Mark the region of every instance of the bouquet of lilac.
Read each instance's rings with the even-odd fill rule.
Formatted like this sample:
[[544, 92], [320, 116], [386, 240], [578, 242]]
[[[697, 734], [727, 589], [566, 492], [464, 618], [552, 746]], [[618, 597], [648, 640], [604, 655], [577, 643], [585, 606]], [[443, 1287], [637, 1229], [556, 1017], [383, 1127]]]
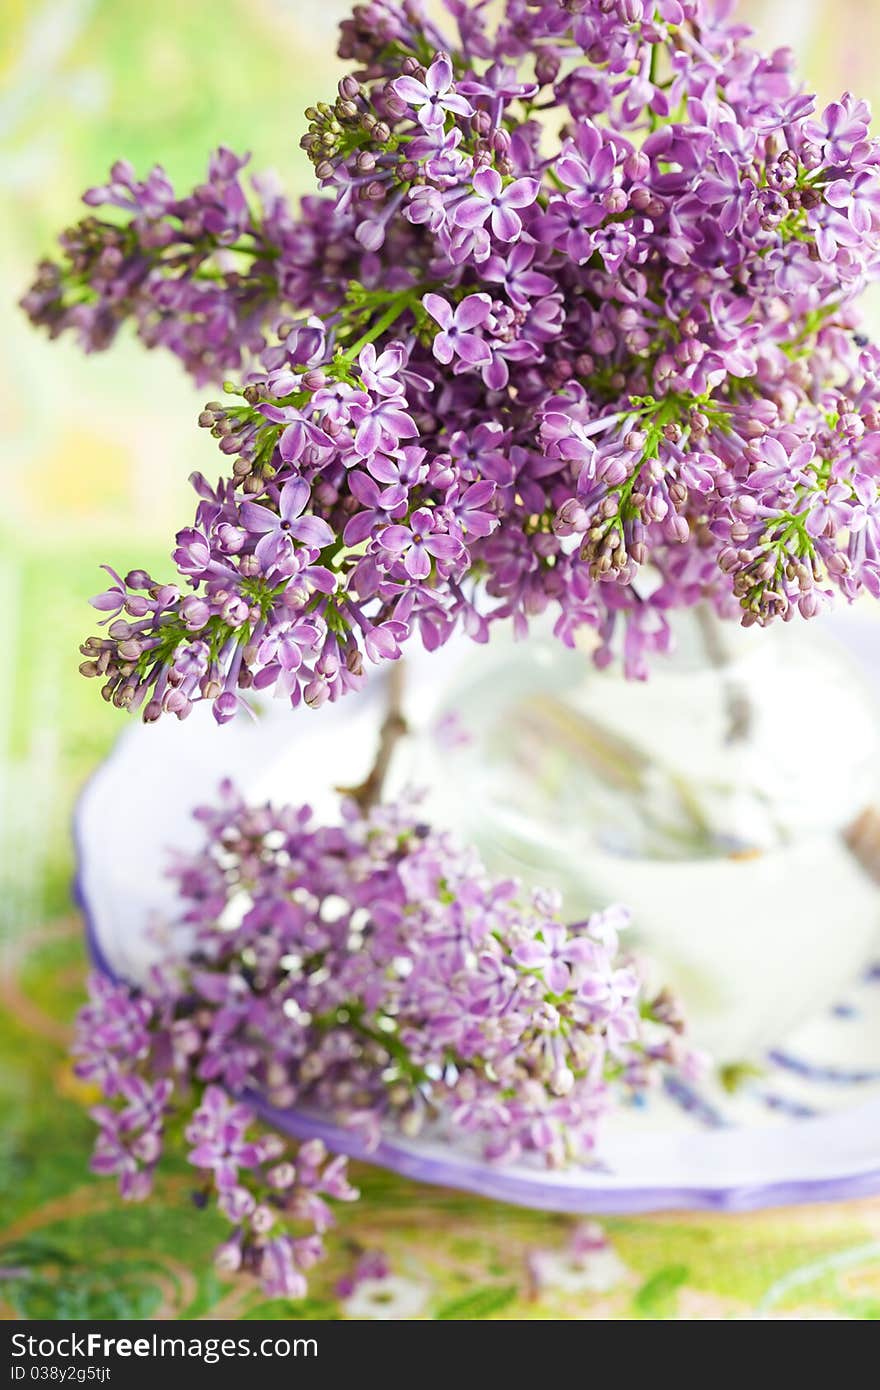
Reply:
[[868, 107], [848, 94], [822, 111], [795, 84], [787, 51], [760, 54], [722, 0], [508, 0], [500, 6], [445, 0], [450, 23], [439, 30], [414, 1], [373, 0], [342, 25], [341, 56], [354, 62], [334, 101], [310, 108], [304, 141], [322, 190], [293, 213], [269, 178], [242, 183], [243, 160], [222, 149], [211, 159], [205, 183], [181, 198], [158, 167], [141, 182], [125, 161], [84, 198], [95, 212], [62, 236], [63, 263], [45, 262], [23, 304], [35, 322], [103, 350], [128, 320], [146, 345], [170, 348], [200, 383], [239, 374], [200, 414], [230, 466], [215, 486], [195, 475], [196, 519], [178, 534], [170, 583], [133, 569], [94, 600], [108, 626], [85, 643], [83, 670], [117, 706], [184, 717], [202, 699], [226, 722], [256, 689], [315, 706], [361, 684], [365, 663], [396, 659], [413, 633], [433, 650], [458, 627], [480, 642], [499, 618], [525, 633], [530, 618], [549, 609], [566, 644], [584, 624], [596, 631], [599, 663], [621, 649], [628, 674], [644, 677], [649, 653], [669, 645], [668, 611], [703, 600], [748, 624], [816, 615], [835, 595], [880, 594], [880, 353], [855, 332], [855, 300], [880, 259], [880, 145], [868, 135]]
[[[588, 1158], [613, 1093], [642, 1092], [666, 1068], [687, 1069], [698, 1062], [681, 1044], [678, 1008], [666, 991], [649, 999], [633, 962], [620, 955], [617, 931], [628, 919], [619, 907], [568, 927], [559, 919], [559, 902], [545, 890], [526, 897], [515, 883], [491, 880], [474, 855], [418, 821], [414, 805], [381, 806], [365, 812], [350, 800], [338, 826], [316, 827], [307, 808], [248, 807], [228, 785], [217, 805], [196, 812], [208, 832], [203, 850], [174, 868], [183, 909], [167, 960], [140, 989], [94, 977], [91, 1002], [80, 1014], [77, 1073], [102, 1087], [106, 1101], [92, 1111], [100, 1129], [92, 1167], [118, 1176], [123, 1197], [146, 1197], [170, 1115], [183, 1116], [189, 1161], [204, 1174], [200, 1203], [213, 1192], [235, 1231], [218, 1253], [222, 1266], [258, 1271], [268, 1292], [297, 1296], [304, 1290], [304, 1272], [319, 1255], [331, 1214], [322, 1197], [351, 1198], [341, 1159], [322, 1167], [323, 1152], [310, 1141], [294, 1157], [276, 1133], [257, 1131], [257, 1113], [304, 1107], [357, 1131], [372, 1149], [388, 1126], [414, 1138], [427, 1127], [437, 1136], [472, 1135], [488, 1159], [533, 1158], [552, 1166]], [[306, 1236], [293, 1233], [304, 1220], [316, 1228]]]

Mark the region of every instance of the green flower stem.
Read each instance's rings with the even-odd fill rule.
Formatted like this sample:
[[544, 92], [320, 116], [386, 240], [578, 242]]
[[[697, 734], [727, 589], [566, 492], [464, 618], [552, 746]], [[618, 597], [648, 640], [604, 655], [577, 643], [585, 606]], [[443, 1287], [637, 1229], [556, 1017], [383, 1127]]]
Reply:
[[422, 294], [422, 287], [411, 287], [397, 293], [390, 301], [386, 310], [365, 333], [341, 354], [341, 361], [348, 363], [353, 362], [363, 348], [377, 339], [407, 311]]

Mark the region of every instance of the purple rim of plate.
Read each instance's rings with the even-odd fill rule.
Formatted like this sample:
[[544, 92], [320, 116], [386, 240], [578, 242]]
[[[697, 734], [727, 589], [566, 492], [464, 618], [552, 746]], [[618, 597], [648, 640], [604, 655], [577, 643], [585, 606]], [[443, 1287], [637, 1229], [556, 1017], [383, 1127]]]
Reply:
[[[880, 1168], [852, 1175], [748, 1185], [609, 1187], [542, 1183], [538, 1170], [533, 1178], [506, 1171], [500, 1166], [461, 1157], [452, 1161], [404, 1147], [388, 1137], [370, 1150], [358, 1135], [316, 1115], [294, 1109], [277, 1110], [256, 1094], [242, 1096], [267, 1123], [297, 1140], [320, 1138], [331, 1151], [390, 1170], [416, 1182], [467, 1191], [493, 1200], [527, 1208], [576, 1214], [619, 1215], [690, 1209], [735, 1212], [769, 1207], [864, 1198], [880, 1194]], [[107, 758], [88, 779], [76, 801], [72, 819], [72, 835], [76, 868], [73, 883], [73, 897], [84, 915], [86, 948], [94, 968], [116, 982], [119, 978], [105, 955], [84, 885], [86, 859], [82, 825], [85, 804], [105, 765], [114, 759], [130, 734], [122, 735]]]

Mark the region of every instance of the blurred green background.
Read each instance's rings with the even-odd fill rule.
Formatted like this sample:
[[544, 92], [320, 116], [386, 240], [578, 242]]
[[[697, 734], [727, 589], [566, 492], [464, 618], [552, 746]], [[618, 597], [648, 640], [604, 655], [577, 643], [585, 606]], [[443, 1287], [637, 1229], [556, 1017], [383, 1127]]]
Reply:
[[[220, 1285], [207, 1258], [219, 1228], [190, 1213], [184, 1176], [171, 1174], [151, 1207], [120, 1209], [110, 1185], [91, 1181], [86, 1169], [91, 1129], [65, 1055], [67, 1025], [82, 989], [83, 953], [70, 895], [69, 816], [76, 790], [121, 730], [122, 720], [77, 673], [77, 644], [91, 626], [85, 600], [101, 586], [98, 562], [164, 568], [173, 532], [192, 511], [186, 476], [195, 468], [216, 472], [215, 445], [194, 425], [203, 397], [173, 363], [124, 340], [110, 354], [84, 359], [70, 343], [51, 344], [31, 330], [14, 304], [60, 227], [78, 218], [80, 190], [103, 179], [113, 158], [126, 155], [141, 172], [159, 161], [181, 188], [200, 178], [209, 150], [221, 143], [253, 153], [253, 168], [276, 167], [294, 192], [310, 188], [310, 167], [298, 147], [305, 105], [332, 94], [341, 67], [334, 56], [336, 24], [349, 5], [333, 0], [154, 0], [144, 7], [119, 0], [3, 0], [0, 12], [0, 249], [3, 271], [0, 400], [3, 440], [0, 576], [4, 679], [0, 682], [0, 947], [3, 959], [0, 1032], [0, 1315], [60, 1317], [288, 1314], [262, 1304], [257, 1291]], [[368, 1200], [345, 1226], [354, 1239], [390, 1250], [397, 1270], [422, 1290], [424, 1309], [434, 1316], [685, 1318], [751, 1316], [760, 1305], [798, 1316], [880, 1317], [880, 1203], [731, 1218], [687, 1216], [607, 1223], [625, 1271], [607, 1292], [528, 1299], [522, 1259], [529, 1245], [560, 1246], [567, 1223], [365, 1174]], [[799, 53], [805, 80], [826, 101], [848, 87], [870, 97], [879, 88], [880, 5], [871, 0], [754, 0], [742, 6], [768, 48], [787, 43]], [[331, 1269], [316, 1280], [314, 1301], [297, 1312], [334, 1316]]]

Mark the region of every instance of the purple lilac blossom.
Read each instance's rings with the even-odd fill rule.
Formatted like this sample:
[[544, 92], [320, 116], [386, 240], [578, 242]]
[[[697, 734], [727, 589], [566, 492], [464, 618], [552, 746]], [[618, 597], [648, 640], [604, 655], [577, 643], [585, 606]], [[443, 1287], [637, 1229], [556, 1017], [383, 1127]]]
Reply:
[[[848, 93], [822, 110], [799, 88], [787, 50], [762, 55], [728, 5], [702, 0], [587, 0], [491, 6], [457, 0], [440, 29], [414, 1], [373, 0], [343, 22], [339, 52], [357, 70], [342, 77], [335, 102], [309, 108], [305, 145], [322, 191], [290, 210], [272, 179], [243, 180], [244, 159], [218, 150], [200, 187], [181, 198], [158, 167], [141, 181], [123, 160], [85, 197], [91, 215], [61, 238], [63, 261], [44, 263], [23, 305], [51, 334], [72, 331], [88, 350], [106, 347], [127, 320], [147, 345], [168, 348], [200, 382], [240, 378], [200, 414], [227, 464], [216, 486], [196, 476], [197, 518], [179, 534], [172, 583], [132, 570], [96, 599], [105, 629], [84, 644], [82, 669], [117, 706], [185, 718], [196, 701], [210, 700], [219, 721], [233, 717], [255, 687], [316, 707], [361, 685], [365, 663], [397, 658], [411, 635], [436, 648], [459, 627], [483, 641], [498, 620], [525, 634], [533, 617], [548, 612], [563, 643], [591, 628], [600, 666], [620, 651], [628, 675], [645, 677], [651, 655], [669, 647], [669, 612], [702, 600], [748, 625], [816, 615], [836, 597], [880, 596], [880, 352], [859, 334], [856, 300], [880, 265], [880, 144], [870, 136], [868, 107]], [[460, 502], [468, 485], [481, 485], [479, 515], [465, 521]]]
[[213, 996], [206, 986], [200, 1011], [193, 1012], [182, 995], [179, 963], [171, 971], [156, 970], [149, 990], [137, 990], [95, 974], [90, 981], [90, 1002], [80, 1012], [74, 1049], [77, 1076], [102, 1086], [105, 1100], [90, 1111], [99, 1129], [91, 1166], [96, 1174], [116, 1177], [122, 1199], [138, 1201], [148, 1198], [165, 1143], [166, 1120], [176, 1114], [188, 1117], [184, 1135], [188, 1161], [204, 1180], [193, 1195], [197, 1206], [205, 1207], [212, 1196], [234, 1230], [214, 1253], [218, 1268], [230, 1274], [242, 1269], [258, 1276], [268, 1297], [301, 1298], [307, 1291], [306, 1273], [324, 1254], [323, 1234], [336, 1223], [329, 1202], [350, 1202], [359, 1196], [346, 1179], [344, 1158], [330, 1158], [320, 1141], [309, 1141], [295, 1151], [275, 1133], [261, 1129], [251, 1109], [205, 1078], [207, 1070], [201, 1066], [206, 1002]]
[[[305, 1106], [356, 1130], [373, 1145], [387, 1126], [409, 1135], [471, 1133], [491, 1160], [531, 1157], [553, 1167], [590, 1158], [601, 1119], [617, 1096], [640, 1092], [667, 1068], [692, 1067], [676, 1008], [667, 995], [648, 997], [637, 968], [618, 943], [629, 917], [616, 907], [571, 926], [562, 922], [557, 895], [490, 878], [474, 853], [421, 822], [415, 802], [381, 806], [365, 814], [346, 801], [340, 825], [315, 825], [307, 808], [249, 806], [227, 785], [215, 805], [197, 812], [207, 838], [200, 853], [173, 865], [181, 903], [179, 950], [141, 992], [94, 980], [91, 1001], [81, 1016], [77, 1071], [102, 1082], [109, 1103], [99, 1110], [101, 1171], [116, 1172], [129, 1185], [149, 1186], [130, 1153], [129, 1133], [157, 1130], [163, 1111], [206, 1088], [186, 1128], [190, 1164], [206, 1174], [231, 1221], [258, 1208], [247, 1176], [265, 1168], [270, 1186], [287, 1191], [284, 1163], [274, 1141], [253, 1134], [253, 1114], [238, 1097], [256, 1092], [277, 1108]], [[131, 1076], [141, 1085], [168, 1087], [131, 1121]], [[320, 1231], [327, 1216], [309, 1184], [309, 1214]], [[151, 1173], [161, 1146], [153, 1143], [145, 1157]], [[228, 927], [231, 906], [238, 905], [239, 926]], [[295, 1171], [303, 1179], [302, 1152]]]

